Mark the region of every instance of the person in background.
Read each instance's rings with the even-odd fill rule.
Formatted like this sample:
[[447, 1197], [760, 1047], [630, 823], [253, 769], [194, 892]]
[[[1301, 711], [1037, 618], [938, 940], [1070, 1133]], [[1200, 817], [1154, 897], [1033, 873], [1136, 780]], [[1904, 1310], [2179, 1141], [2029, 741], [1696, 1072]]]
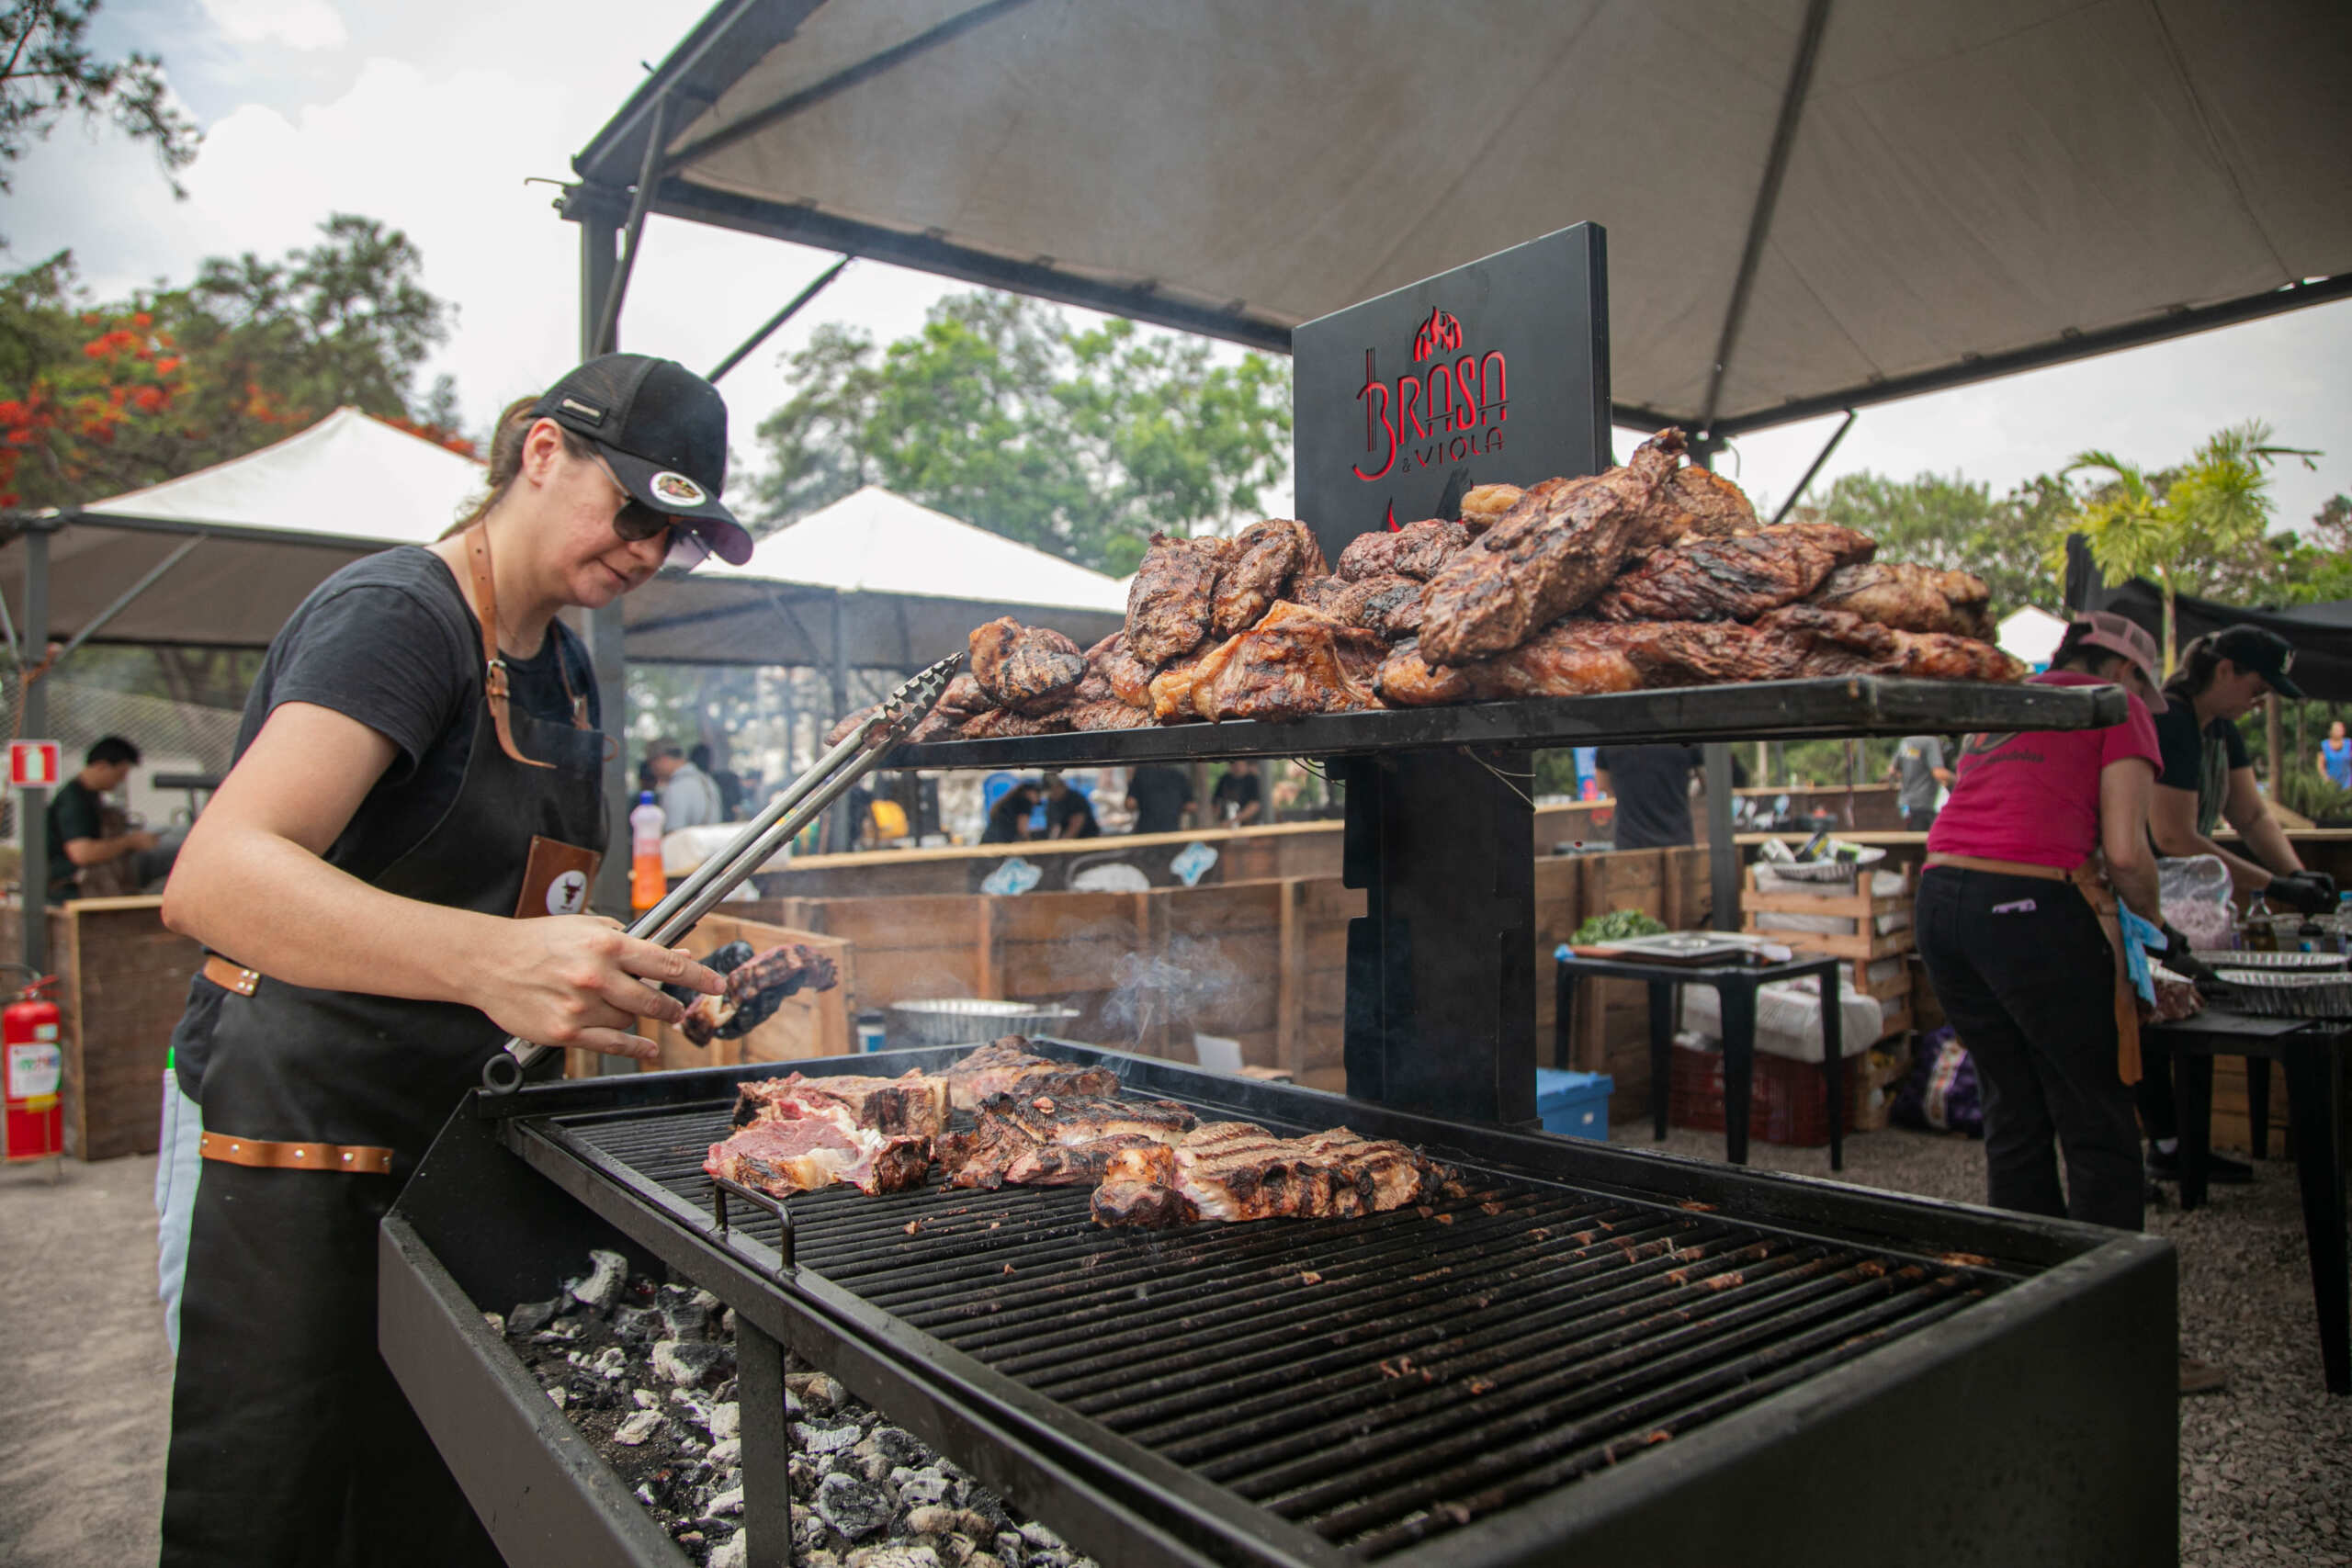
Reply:
[[1212, 791], [1212, 808], [1221, 821], [1236, 826], [1250, 825], [1260, 820], [1264, 813], [1263, 784], [1251, 759], [1243, 758], [1233, 761]]
[[711, 749], [707, 744], [699, 742], [687, 750], [687, 761], [707, 775], [717, 788], [720, 801], [723, 821], [738, 820], [746, 795], [745, 785], [736, 773], [727, 769], [714, 767]]
[[2319, 769], [2324, 778], [2335, 788], [2352, 790], [2352, 739], [2347, 739], [2345, 720], [2339, 719], [2331, 722], [2328, 733], [2318, 752]]
[[666, 831], [716, 824], [726, 820], [719, 788], [703, 770], [691, 762], [675, 740], [658, 739], [649, 748], [648, 761], [656, 781]]
[[[57, 788], [47, 808], [50, 902], [57, 902], [76, 896], [85, 869], [130, 862], [120, 881], [133, 892], [168, 874], [178, 852], [179, 841], [141, 829], [130, 829], [103, 798], [122, 786], [141, 757], [139, 749], [125, 738], [109, 735], [93, 743], [85, 753], [85, 766]], [[113, 824], [105, 819], [110, 812], [119, 819]]]
[[[2156, 852], [2165, 857], [2217, 856], [2227, 869], [2242, 906], [2260, 897], [2282, 909], [2318, 912], [2335, 907], [2333, 878], [2306, 871], [2281, 828], [2266, 808], [2237, 721], [2271, 692], [2292, 699], [2302, 695], [2290, 675], [2294, 651], [2285, 638], [2259, 627], [2237, 626], [2199, 638], [2181, 650], [2179, 665], [2165, 689], [2169, 706], [2154, 719], [2163, 766], [2151, 807], [2151, 831]], [[2169, 1051], [2150, 1051], [2139, 1087], [2140, 1117], [2152, 1145], [2148, 1170], [2159, 1179], [2177, 1179], [2177, 1121]], [[2243, 1184], [2254, 1179], [2251, 1166], [2214, 1153], [2209, 1156], [2210, 1179], [2216, 1183]], [[2253, 858], [2224, 849], [2210, 836], [2226, 818]]]
[[1009, 788], [989, 810], [981, 840], [984, 844], [1025, 841], [1031, 837], [1030, 818], [1042, 795], [1042, 787], [1036, 781], [1022, 780]]
[[1600, 748], [1596, 757], [1596, 779], [1602, 795], [1615, 799], [1612, 841], [1618, 851], [1687, 846], [1696, 842], [1690, 804], [1692, 773], [1704, 765], [1702, 749], [1689, 744]]
[[1899, 781], [1898, 804], [1906, 830], [1925, 832], [1930, 829], [1938, 812], [1939, 789], [1950, 788], [1954, 774], [1946, 767], [1941, 741], [1934, 736], [1905, 737], [1898, 745], [1883, 778]]
[[1070, 786], [1058, 771], [1048, 771], [1044, 775], [1048, 838], [1057, 840], [1099, 837], [1101, 830], [1088, 796]]
[[1165, 765], [1150, 764], [1135, 767], [1130, 773], [1125, 804], [1136, 814], [1132, 831], [1137, 834], [1177, 831], [1192, 825], [1196, 811], [1192, 784], [1184, 770]]

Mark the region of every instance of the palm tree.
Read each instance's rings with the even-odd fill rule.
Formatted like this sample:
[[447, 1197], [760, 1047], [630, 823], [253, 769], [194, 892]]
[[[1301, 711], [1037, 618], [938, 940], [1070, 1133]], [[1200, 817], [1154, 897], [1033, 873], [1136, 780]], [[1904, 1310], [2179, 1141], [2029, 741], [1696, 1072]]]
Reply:
[[2162, 646], [2166, 674], [2176, 664], [2176, 603], [2179, 593], [2204, 593], [2229, 560], [2261, 544], [2275, 507], [2268, 492], [2270, 468], [2281, 457], [2299, 457], [2309, 468], [2315, 452], [2274, 445], [2267, 423], [2250, 421], [2210, 435], [2182, 469], [2148, 472], [2103, 449], [2080, 452], [2060, 477], [2083, 469], [2104, 470], [2109, 479], [2084, 505], [2076, 522], [2102, 574], [2112, 582], [2143, 576], [2158, 587], [2163, 602]]

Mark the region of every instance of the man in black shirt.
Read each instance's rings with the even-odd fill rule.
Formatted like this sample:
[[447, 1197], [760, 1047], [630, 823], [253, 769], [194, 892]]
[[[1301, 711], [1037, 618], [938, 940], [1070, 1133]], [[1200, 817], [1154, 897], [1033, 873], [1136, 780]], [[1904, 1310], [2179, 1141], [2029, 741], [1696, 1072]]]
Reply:
[[1143, 765], [1131, 770], [1125, 803], [1136, 814], [1133, 833], [1176, 832], [1188, 824], [1193, 804], [1193, 785], [1182, 769], [1162, 765]]
[[1263, 786], [1251, 759], [1243, 758], [1233, 761], [1212, 791], [1212, 807], [1220, 819], [1236, 826], [1256, 823], [1263, 816]]
[[1030, 817], [1040, 797], [1041, 787], [1036, 782], [1024, 780], [1017, 783], [1005, 792], [989, 810], [981, 842], [985, 844], [1023, 841], [1031, 836]]
[[179, 850], [177, 840], [167, 842], [148, 830], [129, 830], [107, 836], [103, 819], [104, 797], [121, 786], [141, 757], [137, 746], [120, 736], [107, 736], [87, 750], [84, 767], [58, 788], [48, 807], [48, 897], [52, 903], [76, 896], [82, 870], [130, 859], [130, 874], [121, 880], [134, 891], [167, 875]]
[[1060, 773], [1049, 771], [1044, 776], [1047, 818], [1047, 837], [1054, 839], [1078, 839], [1100, 836], [1100, 828], [1087, 795], [1069, 786]]
[[1689, 798], [1691, 773], [1704, 763], [1701, 749], [1688, 744], [1600, 748], [1595, 761], [1600, 791], [1615, 799], [1613, 843], [1618, 851], [1692, 845], [1696, 840]]

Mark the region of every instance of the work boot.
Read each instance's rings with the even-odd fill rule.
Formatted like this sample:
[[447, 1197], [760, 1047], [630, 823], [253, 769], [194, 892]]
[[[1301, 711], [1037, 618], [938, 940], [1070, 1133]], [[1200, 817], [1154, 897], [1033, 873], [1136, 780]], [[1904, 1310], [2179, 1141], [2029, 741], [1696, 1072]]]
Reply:
[[[2256, 1179], [2252, 1165], [2209, 1151], [2206, 1163], [2208, 1182], [2211, 1185], [2249, 1185]], [[2178, 1182], [2180, 1175], [2178, 1149], [2167, 1152], [2151, 1145], [2148, 1155], [2147, 1168], [2152, 1178], [2163, 1181]]]

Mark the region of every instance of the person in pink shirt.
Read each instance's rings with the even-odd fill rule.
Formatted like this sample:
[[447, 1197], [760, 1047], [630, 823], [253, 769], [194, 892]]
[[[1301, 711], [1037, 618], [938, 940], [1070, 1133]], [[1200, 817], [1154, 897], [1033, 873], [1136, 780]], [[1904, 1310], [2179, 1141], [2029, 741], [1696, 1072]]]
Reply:
[[[2076, 868], [2104, 861], [2104, 880], [2127, 908], [2161, 925], [2156, 870], [2146, 825], [2160, 756], [2150, 711], [2163, 711], [2154, 639], [2125, 617], [2101, 612], [2075, 621], [2038, 685], [2123, 685], [2128, 695], [2128, 718], [2104, 729], [1972, 735], [1960, 751], [1950, 799], [1931, 829], [1915, 915], [1917, 943], [1934, 989], [1984, 1085], [1988, 1202], [1996, 1207], [2135, 1230], [2143, 1225], [2143, 1180], [2138, 1124], [2117, 1017], [2113, 947], [2089, 897], [2070, 879]], [[2064, 1154], [2067, 1179], [2062, 1190], [2053, 1142]]]

